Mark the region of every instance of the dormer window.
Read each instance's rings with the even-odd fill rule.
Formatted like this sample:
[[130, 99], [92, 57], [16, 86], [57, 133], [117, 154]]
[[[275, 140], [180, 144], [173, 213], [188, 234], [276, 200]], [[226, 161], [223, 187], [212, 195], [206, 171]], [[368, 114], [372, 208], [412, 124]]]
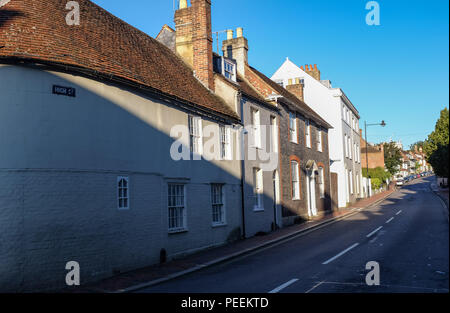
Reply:
[[214, 55], [213, 60], [214, 58], [214, 70], [216, 73], [220, 73], [221, 75], [234, 82], [237, 82], [237, 66], [235, 61], [222, 56]]
[[236, 81], [236, 65], [226, 60], [224, 60], [224, 66], [223, 75], [227, 78], [233, 81]]

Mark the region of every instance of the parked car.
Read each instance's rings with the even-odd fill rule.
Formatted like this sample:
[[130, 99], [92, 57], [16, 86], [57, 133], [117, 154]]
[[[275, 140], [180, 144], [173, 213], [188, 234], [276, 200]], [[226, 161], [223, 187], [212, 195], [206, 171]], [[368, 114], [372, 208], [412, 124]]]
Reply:
[[404, 185], [404, 179], [402, 178], [397, 178], [396, 183], [397, 186], [401, 186]]

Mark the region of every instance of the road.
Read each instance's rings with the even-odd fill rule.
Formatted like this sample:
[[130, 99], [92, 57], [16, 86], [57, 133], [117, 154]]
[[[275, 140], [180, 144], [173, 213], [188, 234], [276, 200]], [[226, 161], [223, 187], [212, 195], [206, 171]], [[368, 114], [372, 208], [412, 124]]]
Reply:
[[[430, 184], [434, 177], [420, 178], [403, 187], [378, 205], [360, 212], [346, 219], [283, 243], [228, 262], [139, 291], [147, 293], [306, 293], [325, 293], [334, 292], [341, 293], [396, 292], [417, 293], [449, 292], [449, 235], [448, 212], [440, 200], [430, 189]], [[380, 269], [380, 285], [371, 286], [366, 285], [366, 264], [369, 260], [378, 262]]]

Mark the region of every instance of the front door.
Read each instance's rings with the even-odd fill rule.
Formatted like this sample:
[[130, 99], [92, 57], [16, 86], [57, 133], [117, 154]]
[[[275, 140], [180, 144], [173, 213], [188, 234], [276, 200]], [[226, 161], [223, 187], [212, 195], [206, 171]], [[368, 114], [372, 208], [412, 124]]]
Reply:
[[274, 220], [274, 224], [275, 228], [278, 228], [277, 208], [278, 204], [278, 195], [279, 185], [278, 172], [276, 171], [274, 171], [273, 176], [273, 200]]
[[308, 215], [312, 217], [317, 215], [316, 199], [315, 182], [315, 178], [314, 171], [310, 171], [307, 176], [307, 180], [308, 198]]

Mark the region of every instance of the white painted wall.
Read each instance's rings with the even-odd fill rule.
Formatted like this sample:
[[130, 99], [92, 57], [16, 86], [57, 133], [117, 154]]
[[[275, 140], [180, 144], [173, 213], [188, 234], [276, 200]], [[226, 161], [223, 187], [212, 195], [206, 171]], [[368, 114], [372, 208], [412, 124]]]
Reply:
[[[0, 65], [0, 169], [0, 291], [20, 291], [65, 287], [66, 261], [80, 262], [83, 283], [111, 276], [114, 270], [125, 271], [158, 263], [160, 249], [165, 247], [170, 257], [225, 243], [241, 224], [240, 161], [172, 161], [169, 152], [174, 138], [170, 138], [170, 128], [176, 124], [188, 125], [188, 114], [178, 108], [122, 87], [91, 80], [84, 77], [23, 67]], [[167, 184], [170, 180], [186, 182], [187, 233], [168, 234]], [[226, 225], [212, 228], [210, 183], [225, 183]], [[130, 210], [117, 210], [117, 176], [128, 176], [130, 180]], [[77, 96], [73, 98], [51, 94], [53, 84], [76, 88]], [[217, 124], [205, 120], [203, 126]]]
[[[350, 159], [345, 157], [344, 148], [344, 134], [351, 136], [352, 141], [360, 145], [359, 132], [359, 126], [355, 131], [348, 123], [344, 121], [341, 108], [343, 103], [351, 110], [351, 104], [347, 103], [346, 97], [340, 88], [328, 88], [308, 74], [288, 59], [282, 65], [271, 78], [271, 79], [277, 82], [283, 82], [284, 86], [288, 85], [289, 79], [296, 78], [304, 79], [304, 102], [309, 106], [333, 127], [329, 132], [329, 148], [330, 160], [334, 160], [331, 166], [331, 172], [338, 173], [338, 193], [339, 207], [345, 207], [347, 204], [346, 200], [348, 197], [351, 203], [358, 197], [362, 196], [362, 188], [360, 188], [360, 193], [356, 194], [356, 181], [358, 177], [357, 173], [361, 174], [361, 166], [360, 162], [355, 162], [355, 158]], [[352, 170], [354, 187], [353, 186], [354, 194], [349, 196], [350, 189], [348, 183], [347, 170]], [[361, 178], [359, 178], [359, 185], [362, 185]]]

